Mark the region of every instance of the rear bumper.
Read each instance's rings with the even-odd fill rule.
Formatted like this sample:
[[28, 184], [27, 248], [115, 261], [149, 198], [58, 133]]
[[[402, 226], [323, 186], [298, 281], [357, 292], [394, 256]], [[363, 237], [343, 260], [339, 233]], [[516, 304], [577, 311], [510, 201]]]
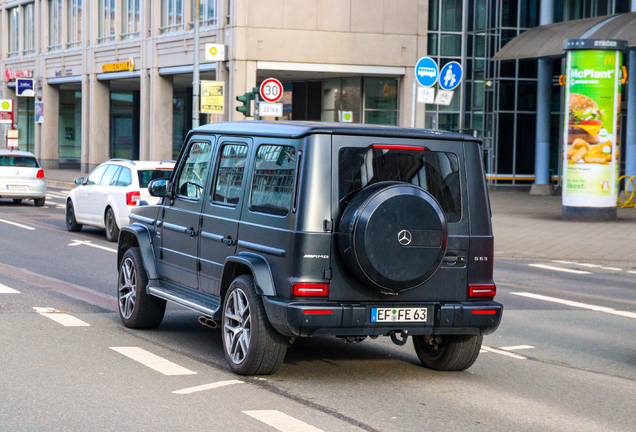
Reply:
[[[0, 181], [0, 198], [19, 198], [28, 199], [45, 198], [47, 189], [45, 180], [23, 180], [17, 179], [8, 181], [4, 180]], [[11, 190], [7, 189], [8, 185], [26, 186], [28, 190]]]
[[[495, 331], [500, 324], [503, 312], [503, 305], [494, 301], [472, 302], [436, 302], [417, 304], [408, 303], [356, 304], [345, 304], [337, 302], [319, 301], [310, 302], [293, 300], [277, 297], [264, 297], [263, 301], [269, 320], [277, 331], [286, 336], [315, 336], [319, 335], [342, 336], [385, 336], [396, 331], [408, 330], [409, 335], [440, 334], [486, 335]], [[381, 323], [371, 322], [371, 310], [375, 307], [429, 307], [429, 319], [427, 323], [397, 323], [385, 322]], [[306, 314], [307, 310], [314, 311], [325, 311], [325, 314]]]

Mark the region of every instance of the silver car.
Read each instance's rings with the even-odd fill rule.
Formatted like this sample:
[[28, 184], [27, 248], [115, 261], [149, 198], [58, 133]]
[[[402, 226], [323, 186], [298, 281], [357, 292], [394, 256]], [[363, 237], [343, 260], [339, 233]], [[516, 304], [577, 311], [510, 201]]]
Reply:
[[44, 178], [44, 172], [40, 167], [35, 157], [32, 153], [28, 152], [9, 150], [0, 150], [0, 198], [7, 198], [12, 199], [17, 204], [21, 203], [23, 199], [33, 199], [35, 206], [43, 206], [45, 203], [47, 188]]

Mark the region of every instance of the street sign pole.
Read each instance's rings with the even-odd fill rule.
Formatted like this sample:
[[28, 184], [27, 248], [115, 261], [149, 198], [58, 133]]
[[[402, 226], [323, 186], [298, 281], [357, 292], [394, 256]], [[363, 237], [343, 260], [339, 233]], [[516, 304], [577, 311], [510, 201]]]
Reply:
[[415, 128], [415, 124], [416, 112], [415, 114], [416, 106], [416, 98], [417, 84], [417, 80], [414, 76], [412, 88], [412, 101], [411, 122], [411, 127]]
[[199, 127], [199, 108], [200, 104], [199, 99], [200, 92], [199, 87], [199, 31], [200, 9], [200, 0], [194, 0], [194, 21], [193, 62], [193, 89], [192, 112], [192, 129]]

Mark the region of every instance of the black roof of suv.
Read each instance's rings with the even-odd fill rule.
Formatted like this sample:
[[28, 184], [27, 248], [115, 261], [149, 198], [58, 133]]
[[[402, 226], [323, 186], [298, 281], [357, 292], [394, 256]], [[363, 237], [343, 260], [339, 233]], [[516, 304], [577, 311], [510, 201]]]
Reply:
[[402, 344], [412, 335], [417, 355], [426, 367], [441, 370], [462, 370], [471, 366], [479, 354], [483, 335], [493, 332], [500, 323], [503, 307], [493, 300], [496, 292], [492, 274], [493, 242], [489, 205], [479, 141], [469, 136], [446, 132], [381, 126], [329, 123], [259, 121], [222, 123], [203, 126], [189, 133], [170, 180], [155, 180], [148, 186], [151, 194], [164, 197], [157, 206], [137, 206], [130, 215], [132, 224], [121, 230], [118, 253], [120, 315], [125, 326], [136, 328], [158, 327], [168, 300], [201, 313], [200, 323], [221, 329], [226, 359], [235, 372], [241, 374], [270, 374], [281, 365], [290, 342], [297, 337], [332, 335], [354, 343], [367, 337], [390, 336], [395, 343]]

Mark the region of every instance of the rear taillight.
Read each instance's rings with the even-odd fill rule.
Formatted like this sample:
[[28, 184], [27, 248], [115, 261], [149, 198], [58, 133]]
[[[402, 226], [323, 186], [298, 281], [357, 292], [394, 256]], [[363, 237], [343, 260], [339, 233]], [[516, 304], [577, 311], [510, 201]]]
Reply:
[[317, 283], [292, 283], [292, 296], [311, 297], [327, 297], [329, 294], [329, 284]]
[[469, 291], [468, 298], [482, 298], [486, 297], [489, 298], [493, 298], [496, 294], [496, 284], [481, 284], [477, 285], [469, 285]]
[[126, 193], [126, 205], [133, 206], [135, 206], [140, 199], [140, 192], [138, 191], [133, 191]]
[[333, 310], [304, 310], [304, 314], [307, 315], [331, 315], [333, 314]]
[[376, 144], [372, 146], [375, 149], [397, 150], [425, 151], [428, 148], [424, 147], [417, 146], [395, 145], [384, 145]]
[[39, 179], [44, 179], [44, 171], [40, 169], [37, 173], [36, 178]]

